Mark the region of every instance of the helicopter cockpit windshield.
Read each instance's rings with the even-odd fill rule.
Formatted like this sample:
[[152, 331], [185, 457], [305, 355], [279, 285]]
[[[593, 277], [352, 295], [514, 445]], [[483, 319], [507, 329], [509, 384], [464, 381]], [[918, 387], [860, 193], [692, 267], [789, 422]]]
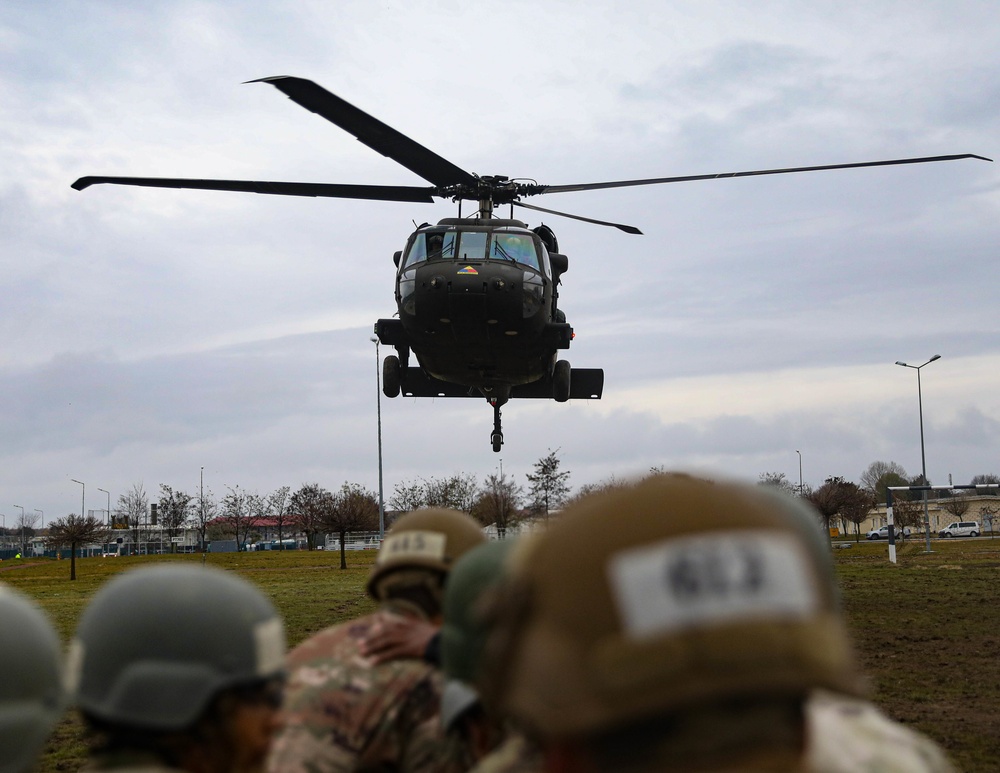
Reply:
[[436, 230], [417, 233], [414, 237], [403, 261], [403, 269], [425, 261], [458, 259], [464, 261], [499, 260], [521, 264], [538, 271], [542, 271], [538, 248], [532, 235], [517, 232], [476, 230]]
[[526, 234], [516, 233], [495, 232], [492, 240], [490, 258], [507, 260], [526, 265], [538, 271], [540, 267], [536, 246], [533, 239]]
[[406, 267], [429, 260], [451, 259], [455, 256], [456, 231], [442, 231], [438, 230], [419, 233], [414, 237], [402, 266]]

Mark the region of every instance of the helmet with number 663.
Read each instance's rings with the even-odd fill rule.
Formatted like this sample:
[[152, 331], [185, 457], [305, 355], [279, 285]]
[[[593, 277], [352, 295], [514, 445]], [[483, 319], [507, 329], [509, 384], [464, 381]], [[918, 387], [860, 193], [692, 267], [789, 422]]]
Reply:
[[544, 735], [585, 735], [694, 706], [751, 698], [804, 696], [817, 687], [855, 695], [862, 689], [839, 608], [829, 551], [815, 515], [805, 503], [755, 485], [713, 482], [679, 474], [660, 475], [577, 501], [513, 563], [511, 587], [495, 611], [499, 622], [492, 662], [499, 665], [495, 688], [502, 706]]
[[368, 591], [376, 600], [383, 597], [386, 578], [405, 570], [428, 570], [440, 574], [442, 578], [449, 572], [456, 561], [467, 551], [486, 540], [481, 528], [470, 516], [458, 511], [442, 508], [426, 508], [409, 512], [398, 519], [385, 536], [369, 578]]

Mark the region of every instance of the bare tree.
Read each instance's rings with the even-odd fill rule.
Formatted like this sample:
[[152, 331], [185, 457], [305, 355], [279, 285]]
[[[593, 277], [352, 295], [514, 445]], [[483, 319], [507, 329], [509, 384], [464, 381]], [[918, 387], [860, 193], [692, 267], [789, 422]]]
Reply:
[[826, 479], [825, 483], [805, 497], [817, 510], [823, 521], [828, 541], [830, 541], [830, 520], [840, 512], [845, 494], [851, 485], [841, 477], [835, 476]]
[[259, 494], [246, 491], [238, 486], [228, 488], [229, 492], [223, 499], [221, 505], [221, 517], [227, 526], [235, 535], [237, 543], [237, 550], [242, 551], [250, 536], [250, 532], [255, 528], [262, 516], [263, 508]]
[[141, 481], [133, 484], [130, 490], [119, 496], [113, 515], [114, 528], [129, 530], [134, 553], [138, 553], [142, 535], [142, 528], [147, 519], [149, 500]]
[[404, 512], [409, 512], [424, 506], [426, 502], [425, 487], [423, 483], [414, 483], [403, 481], [395, 485], [393, 492], [389, 499], [388, 503], [392, 509]]
[[57, 519], [49, 525], [47, 543], [50, 547], [55, 548], [68, 546], [70, 550], [70, 579], [75, 581], [76, 575], [75, 561], [77, 548], [84, 545], [105, 543], [109, 537], [110, 531], [99, 517], [91, 516], [79, 516], [71, 514], [61, 519]]
[[892, 486], [903, 486], [910, 485], [906, 471], [902, 466], [892, 461], [876, 461], [871, 463], [861, 475], [860, 480], [861, 486], [872, 492], [878, 502], [885, 503], [887, 498], [887, 487]]
[[554, 452], [550, 449], [548, 455], [538, 460], [534, 465], [534, 473], [526, 474], [530, 487], [531, 509], [533, 513], [542, 513], [547, 519], [550, 509], [556, 508], [566, 501], [570, 488], [568, 482], [570, 471], [560, 471], [560, 461], [557, 455], [558, 449]]
[[994, 530], [994, 523], [998, 514], [1000, 514], [1000, 507], [995, 504], [988, 504], [981, 508], [980, 513], [983, 523], [989, 525], [991, 539], [993, 539], [995, 535]]
[[495, 524], [499, 538], [504, 539], [508, 528], [516, 523], [520, 515], [520, 502], [522, 495], [522, 489], [509, 475], [500, 473], [489, 475], [486, 479], [475, 504], [471, 510], [471, 515], [483, 525]]
[[894, 525], [900, 534], [905, 536], [905, 528], [909, 527], [919, 531], [922, 524], [923, 509], [922, 504], [922, 498], [913, 498], [909, 494], [918, 495], [924, 492], [895, 492], [893, 500]]
[[[574, 503], [585, 497], [595, 494], [616, 490], [631, 485], [628, 481], [620, 479], [613, 475], [608, 478], [595, 483], [588, 483], [583, 485], [571, 496], [565, 501], [564, 506]], [[654, 468], [650, 472], [651, 475], [662, 474]]]
[[759, 474], [758, 479], [758, 485], [763, 486], [771, 487], [790, 495], [794, 495], [797, 487], [787, 480], [785, 473], [781, 472], [768, 472]]
[[290, 497], [290, 487], [283, 485], [267, 496], [266, 504], [268, 517], [273, 520], [277, 529], [278, 549], [283, 551], [283, 529], [293, 519], [289, 509]]
[[478, 487], [477, 482], [473, 475], [465, 473], [457, 473], [447, 478], [432, 478], [424, 480], [424, 506], [449, 508], [465, 512], [469, 512], [477, 500]]
[[15, 521], [16, 537], [20, 545], [20, 552], [22, 556], [27, 555], [27, 550], [31, 540], [35, 535], [35, 528], [38, 524], [41, 517], [35, 513], [21, 512], [17, 517]]
[[953, 491], [953, 495], [942, 500], [942, 507], [955, 518], [961, 521], [963, 517], [970, 510], [971, 503], [968, 497]]
[[869, 516], [875, 504], [874, 496], [870, 491], [851, 482], [851, 489], [845, 490], [838, 515], [846, 521], [855, 524], [856, 542], [860, 537], [860, 526]]
[[[995, 484], [1000, 484], [1000, 476], [993, 474], [982, 474], [974, 476], [969, 483], [972, 485]], [[1000, 496], [1000, 486], [992, 488], [984, 489], [977, 491], [978, 495], [993, 496]]]
[[345, 482], [337, 493], [333, 495], [327, 494], [324, 500], [322, 524], [327, 531], [338, 534], [340, 547], [341, 569], [346, 569], [346, 537], [349, 532], [376, 530], [378, 523], [378, 503], [374, 494], [359, 485]]
[[207, 552], [208, 544], [207, 534], [210, 522], [214, 520], [218, 511], [218, 507], [211, 490], [203, 487], [199, 489], [199, 494], [192, 511], [192, 520], [198, 533], [199, 545], [202, 552]]
[[168, 485], [160, 484], [159, 508], [160, 528], [165, 529], [171, 541], [171, 552], [176, 552], [176, 544], [173, 540], [177, 533], [188, 521], [192, 514], [194, 497], [182, 491], [175, 491]]
[[325, 498], [331, 495], [317, 483], [304, 484], [292, 496], [290, 502], [290, 509], [292, 513], [292, 519], [305, 534], [309, 551], [315, 549], [316, 537], [322, 530], [323, 515], [325, 504]]

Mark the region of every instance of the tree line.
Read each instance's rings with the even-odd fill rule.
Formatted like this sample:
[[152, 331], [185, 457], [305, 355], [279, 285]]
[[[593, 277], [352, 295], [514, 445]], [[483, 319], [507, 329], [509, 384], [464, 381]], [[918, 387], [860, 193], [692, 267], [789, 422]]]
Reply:
[[[217, 499], [209, 488], [201, 488], [197, 495], [160, 483], [158, 497], [152, 501], [141, 481], [119, 496], [107, 522], [98, 516], [71, 514], [50, 523], [45, 543], [52, 549], [69, 548], [71, 556], [71, 578], [75, 580], [75, 556], [81, 546], [107, 543], [115, 533], [127, 532], [131, 545], [139, 546], [154, 526], [160, 535], [170, 540], [188, 528], [195, 528], [202, 551], [213, 538], [234, 537], [239, 551], [249, 544], [263, 522], [276, 531], [279, 550], [286, 534], [303, 534], [308, 549], [315, 549], [324, 534], [338, 535], [341, 568], [346, 568], [346, 539], [348, 534], [379, 529], [379, 507], [377, 495], [358, 483], [344, 482], [338, 490], [332, 492], [317, 483], [306, 483], [294, 492], [286, 485], [264, 494], [237, 486], [227, 487], [225, 495]], [[562, 469], [557, 449], [537, 461], [524, 486], [502, 470], [479, 481], [475, 476], [464, 473], [399, 482], [387, 500], [388, 510], [383, 509], [386, 527], [396, 513], [432, 506], [452, 508], [468, 512], [484, 526], [494, 525], [500, 537], [523, 518], [545, 515], [560, 506], [569, 495], [569, 472]]]
[[[758, 480], [759, 485], [771, 486], [790, 494], [802, 496], [815, 507], [829, 534], [830, 523], [835, 517], [855, 524], [855, 537], [860, 537], [860, 526], [877, 506], [886, 503], [888, 488], [933, 485], [920, 474], [911, 477], [901, 465], [892, 461], [874, 461], [863, 471], [857, 483], [838, 476], [828, 477], [818, 489], [803, 485], [801, 490], [787, 479], [783, 472], [762, 473]], [[900, 528], [921, 526], [923, 492], [894, 492], [893, 503], [894, 524]], [[969, 488], [937, 491], [943, 498], [942, 507], [959, 521], [971, 506], [969, 498], [972, 494]], [[982, 474], [972, 477], [971, 485], [1000, 484], [1000, 475]], [[983, 511], [985, 517], [991, 519], [1000, 512], [1000, 507], [987, 507]], [[992, 489], [984, 492], [995, 497], [1000, 490]]]
[[[197, 496], [161, 483], [157, 499], [152, 501], [140, 482], [119, 496], [108, 525], [101, 517], [70, 515], [51, 522], [45, 542], [52, 548], [69, 547], [73, 560], [79, 546], [106, 543], [114, 530], [128, 532], [131, 543], [138, 546], [151, 525], [170, 538], [193, 526], [203, 551], [212, 538], [233, 537], [241, 550], [265, 521], [277, 531], [279, 549], [285, 534], [303, 534], [308, 549], [315, 549], [322, 534], [337, 534], [342, 568], [346, 567], [346, 538], [348, 534], [379, 529], [379, 506], [376, 494], [357, 483], [344, 482], [338, 490], [331, 492], [317, 483], [306, 483], [294, 492], [286, 485], [264, 494], [237, 486], [227, 487], [226, 494], [217, 500], [210, 489], [202, 488]], [[501, 469], [481, 479], [464, 472], [443, 476], [399, 481], [384, 504], [384, 524], [387, 528], [395, 514], [429, 506], [447, 507], [470, 513], [481, 525], [494, 527], [500, 538], [524, 519], [544, 517], [576, 498], [626, 483], [612, 476], [597, 483], [585, 484], [570, 496], [569, 471], [563, 469], [557, 450], [551, 450], [534, 464], [523, 485]], [[835, 517], [855, 524], [856, 537], [873, 508], [885, 501], [888, 487], [930, 484], [920, 475], [912, 477], [896, 462], [873, 461], [855, 483], [840, 476], [829, 476], [820, 487], [794, 486], [782, 472], [760, 473], [757, 483], [805, 498], [815, 507], [827, 531]], [[894, 520], [897, 526], [919, 527], [921, 520], [920, 495], [894, 497]], [[970, 507], [965, 490], [946, 492], [945, 509], [960, 520]], [[34, 523], [19, 524], [23, 553], [34, 531]], [[984, 474], [973, 477], [971, 484], [1000, 483], [1000, 475]], [[985, 518], [1000, 513], [1000, 508], [987, 508]], [[651, 467], [649, 474], [664, 472], [663, 467]], [[75, 577], [75, 559], [71, 564], [71, 577]]]

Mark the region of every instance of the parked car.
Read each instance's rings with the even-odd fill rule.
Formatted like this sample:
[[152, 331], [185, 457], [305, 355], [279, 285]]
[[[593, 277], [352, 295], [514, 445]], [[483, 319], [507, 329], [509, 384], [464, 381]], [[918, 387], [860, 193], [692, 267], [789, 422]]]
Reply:
[[[888, 539], [888, 524], [877, 529], [871, 530], [867, 533], [867, 539], [871, 540]], [[906, 538], [911, 536], [912, 531], [910, 527], [894, 527], [896, 537], [901, 538]]]
[[982, 533], [978, 522], [966, 521], [968, 522], [953, 522], [938, 532], [941, 538], [964, 536], [977, 537]]

